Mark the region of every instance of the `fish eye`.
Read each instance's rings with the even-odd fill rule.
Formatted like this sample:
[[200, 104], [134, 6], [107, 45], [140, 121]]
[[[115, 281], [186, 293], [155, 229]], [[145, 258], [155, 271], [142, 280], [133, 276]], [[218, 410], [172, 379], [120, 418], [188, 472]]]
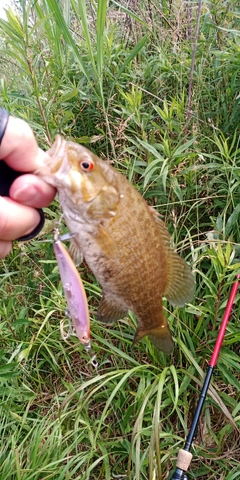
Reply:
[[83, 171], [87, 172], [93, 170], [94, 166], [94, 162], [91, 160], [84, 160], [80, 162], [80, 166]]

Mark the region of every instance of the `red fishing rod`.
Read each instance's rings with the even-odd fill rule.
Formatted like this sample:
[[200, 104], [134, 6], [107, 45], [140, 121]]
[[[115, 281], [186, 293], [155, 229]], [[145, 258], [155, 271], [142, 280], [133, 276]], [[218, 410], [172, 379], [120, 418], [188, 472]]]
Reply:
[[193, 440], [202, 409], [206, 396], [212, 375], [213, 375], [213, 370], [216, 365], [222, 344], [224, 336], [232, 308], [239, 284], [240, 274], [237, 274], [237, 281], [233, 284], [224, 315], [210, 362], [201, 393], [191, 426], [189, 433], [187, 437], [185, 445], [183, 449], [179, 450], [177, 461], [177, 467], [175, 472], [171, 480], [188, 480], [186, 473], [188, 469], [191, 462], [192, 456], [190, 451]]

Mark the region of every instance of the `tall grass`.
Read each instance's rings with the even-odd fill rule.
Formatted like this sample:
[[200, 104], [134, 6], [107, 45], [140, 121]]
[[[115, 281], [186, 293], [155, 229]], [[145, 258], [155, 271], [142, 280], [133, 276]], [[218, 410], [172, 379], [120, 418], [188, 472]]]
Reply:
[[[131, 181], [151, 205], [155, 206], [166, 222], [176, 248], [192, 266], [196, 276], [196, 296], [192, 303], [181, 309], [164, 306], [175, 343], [174, 355], [169, 356], [157, 351], [148, 340], [131, 347], [137, 321], [132, 314], [109, 328], [95, 321], [95, 313], [102, 291], [85, 264], [79, 268], [89, 299], [93, 350], [100, 365], [95, 371], [90, 358], [74, 336], [64, 342], [61, 338], [59, 324], [64, 321], [65, 302], [51, 243], [41, 241], [51, 238], [51, 229], [60, 212], [57, 200], [46, 211], [47, 223], [39, 238], [27, 243], [16, 243], [13, 251], [1, 264], [0, 338], [1, 346], [0, 380], [1, 416], [0, 480], [63, 479], [100, 480], [107, 479], [150, 480], [172, 478], [178, 449], [182, 447], [192, 419], [207, 366], [217, 335], [231, 286], [240, 267], [239, 199], [240, 195], [239, 97], [238, 72], [239, 58], [238, 5], [236, 1], [203, 3], [198, 38], [194, 38], [198, 3], [141, 1], [69, 1], [44, 0], [18, 2], [17, 9], [8, 9], [6, 20], [0, 19], [1, 41], [1, 105], [30, 123], [42, 148], [48, 148], [57, 133], [88, 145], [102, 158], [110, 158], [114, 166]], [[238, 294], [211, 387], [205, 403], [193, 449], [193, 459], [188, 478], [233, 480], [240, 477], [240, 443], [236, 427], [240, 428], [239, 298]], [[186, 116], [194, 39], [197, 45], [192, 84], [190, 121]]]

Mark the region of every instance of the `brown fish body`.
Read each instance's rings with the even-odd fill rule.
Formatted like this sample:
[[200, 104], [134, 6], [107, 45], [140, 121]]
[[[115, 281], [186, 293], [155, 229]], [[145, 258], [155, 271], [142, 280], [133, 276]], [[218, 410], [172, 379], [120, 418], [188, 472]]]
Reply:
[[61, 207], [69, 229], [72, 233], [76, 233], [71, 248], [72, 257], [76, 259], [83, 256], [102, 287], [103, 295], [98, 312], [98, 319], [109, 323], [126, 315], [129, 309], [137, 316], [138, 326], [135, 342], [147, 335], [156, 346], [168, 354], [173, 350], [173, 344], [167, 322], [163, 314], [162, 297], [166, 296], [171, 303], [181, 306], [192, 299], [194, 291], [194, 280], [190, 268], [173, 250], [170, 245], [170, 237], [163, 222], [159, 218], [157, 214], [146, 202], [126, 178], [104, 161], [96, 157], [83, 146], [58, 138], [49, 153], [52, 158], [51, 164], [36, 172], [47, 182], [55, 186], [58, 190]]

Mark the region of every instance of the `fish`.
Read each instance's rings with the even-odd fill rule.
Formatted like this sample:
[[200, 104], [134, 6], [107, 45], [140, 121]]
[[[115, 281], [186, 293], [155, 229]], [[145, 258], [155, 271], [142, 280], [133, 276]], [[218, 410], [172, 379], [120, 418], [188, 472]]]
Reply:
[[190, 302], [194, 296], [195, 284], [193, 273], [187, 263], [172, 248], [170, 235], [164, 223], [155, 209], [149, 205], [134, 186], [116, 169], [83, 146], [74, 142], [65, 140], [58, 134], [54, 143], [48, 152], [49, 159], [34, 173], [57, 189], [61, 208], [69, 230], [76, 233], [72, 239], [69, 252], [76, 265], [84, 259], [102, 287], [102, 296], [97, 313], [97, 320], [109, 324], [127, 316], [129, 310], [135, 314], [138, 324], [133, 343], [134, 345], [146, 336], [160, 350], [167, 354], [173, 353], [174, 344], [166, 318], [163, 312], [162, 298], [166, 297], [170, 304], [181, 307]]
[[68, 307], [68, 313], [71, 318], [79, 341], [84, 345], [87, 350], [90, 350], [91, 346], [90, 339], [90, 317], [86, 293], [80, 276], [67, 250], [58, 236], [58, 232], [55, 232], [54, 239], [54, 250], [65, 295]]

